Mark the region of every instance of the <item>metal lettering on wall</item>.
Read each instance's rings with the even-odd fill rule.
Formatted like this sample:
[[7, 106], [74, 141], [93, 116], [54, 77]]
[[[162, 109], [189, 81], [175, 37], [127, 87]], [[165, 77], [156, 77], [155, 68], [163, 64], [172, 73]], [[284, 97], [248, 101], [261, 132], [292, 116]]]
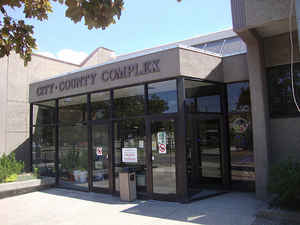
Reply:
[[99, 77], [97, 71], [90, 74], [83, 75], [79, 77], [61, 81], [41, 86], [36, 89], [36, 96], [43, 96], [50, 95], [55, 92], [62, 92], [70, 90], [94, 85], [97, 79], [99, 79], [103, 82], [113, 81], [121, 79], [127, 79], [133, 76], [138, 76], [147, 74], [151, 73], [160, 72], [160, 61], [158, 58], [157, 60], [147, 61], [143, 63], [135, 63], [131, 64], [121, 67], [106, 70], [100, 73], [101, 75]]

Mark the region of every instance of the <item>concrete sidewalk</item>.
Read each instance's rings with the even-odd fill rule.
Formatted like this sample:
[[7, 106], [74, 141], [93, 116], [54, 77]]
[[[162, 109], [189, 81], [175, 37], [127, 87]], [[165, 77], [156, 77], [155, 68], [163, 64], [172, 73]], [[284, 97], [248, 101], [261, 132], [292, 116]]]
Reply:
[[150, 200], [144, 201], [140, 200], [133, 203], [128, 203], [120, 202], [119, 198], [103, 194], [89, 193], [53, 188], [45, 191], [35, 192], [0, 200], [0, 224], [7, 225], [101, 225], [115, 225], [122, 224], [137, 225], [176, 224], [180, 225], [187, 224], [220, 225], [251, 225], [255, 219], [255, 214], [260, 207], [265, 207], [265, 203], [256, 200], [253, 193], [240, 193], [234, 192], [207, 199], [186, 204]]

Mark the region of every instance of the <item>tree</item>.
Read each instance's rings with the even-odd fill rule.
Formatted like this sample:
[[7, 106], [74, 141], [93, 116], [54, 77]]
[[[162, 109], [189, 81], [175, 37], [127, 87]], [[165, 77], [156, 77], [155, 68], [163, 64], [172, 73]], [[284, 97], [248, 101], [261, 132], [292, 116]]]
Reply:
[[[124, 6], [124, 0], [1, 0], [0, 3], [0, 58], [8, 56], [13, 49], [24, 61], [25, 67], [31, 59], [33, 49], [36, 49], [36, 42], [32, 35], [34, 32], [34, 26], [26, 24], [24, 20], [17, 20], [8, 15], [7, 8], [22, 8], [25, 18], [32, 18], [40, 20], [40, 21], [47, 20], [48, 14], [52, 12], [51, 2], [58, 2], [67, 6], [67, 9], [65, 13], [66, 16], [76, 23], [80, 21], [84, 18], [85, 24], [89, 29], [98, 28], [106, 29], [110, 25], [116, 23], [116, 16], [119, 20]], [[179, 2], [182, 0], [176, 0]]]
[[24, 20], [17, 20], [8, 15], [7, 8], [22, 8], [25, 18], [32, 18], [40, 20], [40, 21], [47, 20], [48, 16], [52, 11], [51, 1], [58, 2], [67, 6], [67, 9], [65, 13], [66, 16], [76, 23], [80, 21], [84, 18], [85, 24], [89, 29], [96, 28], [100, 28], [104, 29], [110, 25], [116, 22], [115, 18], [120, 19], [122, 9], [124, 4], [122, 0], [0, 0], [0, 13], [1, 17], [0, 22], [0, 57], [8, 56], [13, 49], [24, 61], [25, 66], [31, 59], [32, 50], [36, 48], [36, 42], [32, 35], [34, 34], [33, 26], [26, 24]]

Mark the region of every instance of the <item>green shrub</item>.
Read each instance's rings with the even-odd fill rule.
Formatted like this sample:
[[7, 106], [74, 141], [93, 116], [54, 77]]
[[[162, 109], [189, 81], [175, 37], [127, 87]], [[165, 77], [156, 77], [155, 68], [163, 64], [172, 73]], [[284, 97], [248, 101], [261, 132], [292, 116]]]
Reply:
[[14, 174], [19, 174], [23, 171], [24, 167], [24, 163], [22, 162], [17, 161], [14, 154], [10, 154], [10, 155], [3, 154], [0, 158], [0, 183], [5, 182], [6, 178]]
[[13, 182], [17, 180], [18, 176], [17, 174], [13, 174], [5, 178], [4, 182]]
[[35, 167], [33, 169], [33, 174], [35, 177], [36, 178], [40, 177], [39, 176], [39, 168]]
[[274, 194], [274, 198], [271, 203], [273, 206], [277, 206], [289, 208], [300, 208], [300, 162], [290, 159], [287, 160], [282, 162], [272, 167], [270, 171], [269, 191]]

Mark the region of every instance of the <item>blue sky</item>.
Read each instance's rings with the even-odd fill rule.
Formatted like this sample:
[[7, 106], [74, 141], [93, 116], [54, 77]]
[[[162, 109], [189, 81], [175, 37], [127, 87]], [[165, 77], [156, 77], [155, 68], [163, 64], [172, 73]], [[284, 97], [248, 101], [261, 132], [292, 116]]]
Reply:
[[[117, 55], [152, 47], [159, 45], [221, 30], [232, 27], [230, 0], [212, 0], [208, 1], [202, 0], [182, 0], [181, 4], [175, 0], [125, 0], [125, 8], [122, 13], [121, 19], [105, 30], [89, 30], [85, 27], [83, 22], [75, 24], [69, 19], [64, 16], [65, 11], [65, 7], [57, 3], [53, 4], [53, 13], [49, 15], [48, 21], [39, 22], [34, 20], [29, 20], [35, 27], [35, 37], [37, 41], [39, 49], [36, 51], [50, 56], [68, 60], [73, 60], [71, 55], [78, 55], [77, 62], [89, 54], [96, 48], [102, 46], [115, 51]], [[20, 14], [20, 11], [15, 10], [14, 14]]]

